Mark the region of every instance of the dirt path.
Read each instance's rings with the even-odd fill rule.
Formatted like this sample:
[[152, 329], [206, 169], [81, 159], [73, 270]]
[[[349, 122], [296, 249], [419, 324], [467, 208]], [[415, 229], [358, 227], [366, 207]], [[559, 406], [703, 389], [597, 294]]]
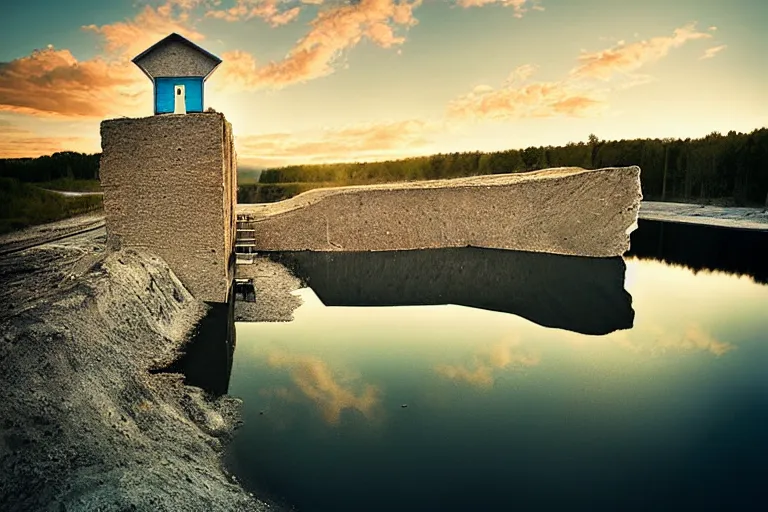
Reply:
[[[0, 236], [0, 256], [12, 253], [49, 242], [56, 241], [76, 233], [94, 231], [104, 228], [104, 215], [100, 213], [77, 216], [51, 223], [34, 226], [15, 232]], [[95, 234], [97, 236], [103, 234], [103, 231]]]

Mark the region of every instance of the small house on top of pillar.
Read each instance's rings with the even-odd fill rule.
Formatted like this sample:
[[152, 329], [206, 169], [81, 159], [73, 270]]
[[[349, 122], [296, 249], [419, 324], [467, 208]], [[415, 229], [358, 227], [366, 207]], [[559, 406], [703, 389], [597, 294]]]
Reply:
[[204, 104], [204, 83], [222, 61], [217, 57], [176, 33], [172, 33], [137, 56], [132, 60], [154, 83], [154, 114], [172, 113], [183, 114], [190, 112], [203, 112]]

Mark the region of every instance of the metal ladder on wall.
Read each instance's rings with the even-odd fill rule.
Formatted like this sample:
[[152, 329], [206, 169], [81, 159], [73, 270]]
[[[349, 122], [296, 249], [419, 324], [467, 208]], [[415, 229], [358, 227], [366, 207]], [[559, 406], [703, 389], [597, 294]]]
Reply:
[[248, 219], [242, 216], [238, 215], [236, 223], [235, 254], [256, 254], [255, 237], [255, 231]]

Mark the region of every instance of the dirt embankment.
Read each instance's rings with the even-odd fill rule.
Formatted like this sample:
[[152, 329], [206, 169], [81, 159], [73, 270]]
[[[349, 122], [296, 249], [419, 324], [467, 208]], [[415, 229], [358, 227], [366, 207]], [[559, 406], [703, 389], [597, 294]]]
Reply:
[[196, 388], [184, 386], [180, 375], [151, 374], [149, 369], [162, 367], [174, 360], [196, 321], [204, 315], [207, 306], [193, 298], [159, 258], [136, 252], [105, 252], [103, 236], [75, 246], [68, 244], [49, 245], [0, 257], [0, 472], [0, 510], [157, 511], [268, 510], [273, 508], [249, 495], [221, 468], [221, 451], [238, 421], [239, 401], [229, 397], [212, 398]]

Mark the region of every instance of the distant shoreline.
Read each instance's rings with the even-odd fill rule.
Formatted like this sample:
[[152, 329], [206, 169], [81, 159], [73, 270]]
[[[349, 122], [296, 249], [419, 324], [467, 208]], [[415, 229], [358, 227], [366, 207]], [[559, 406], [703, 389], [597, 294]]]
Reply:
[[670, 222], [674, 222], [732, 228], [755, 230], [768, 232], [768, 208], [720, 206], [685, 203], [680, 203], [649, 201], [642, 201], [639, 214], [639, 220], [648, 220]]

